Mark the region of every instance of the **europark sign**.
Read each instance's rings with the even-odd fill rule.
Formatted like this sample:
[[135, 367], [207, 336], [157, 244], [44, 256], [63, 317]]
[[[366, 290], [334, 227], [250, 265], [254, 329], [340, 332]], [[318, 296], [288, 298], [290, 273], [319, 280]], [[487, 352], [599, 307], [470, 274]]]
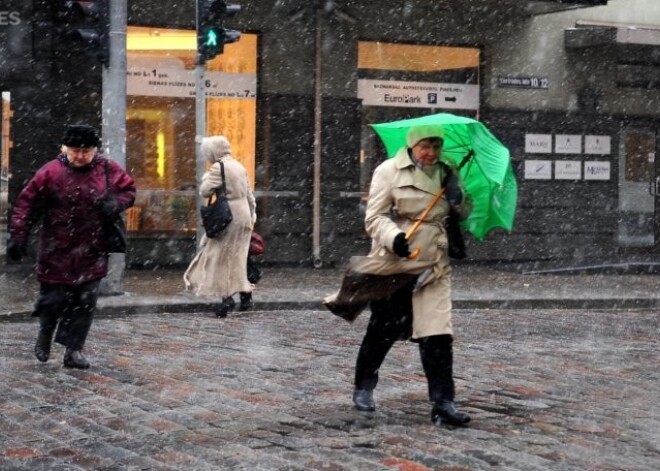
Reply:
[[459, 109], [472, 110], [479, 110], [479, 86], [453, 83], [418, 82], [406, 81], [361, 79], [358, 82], [358, 96], [364, 106], [377, 106], [423, 108]]

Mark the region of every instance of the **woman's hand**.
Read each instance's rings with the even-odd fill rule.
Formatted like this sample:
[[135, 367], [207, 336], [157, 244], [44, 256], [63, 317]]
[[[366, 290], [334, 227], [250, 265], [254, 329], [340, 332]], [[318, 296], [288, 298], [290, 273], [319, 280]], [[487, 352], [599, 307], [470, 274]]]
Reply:
[[408, 257], [411, 253], [410, 249], [409, 244], [406, 238], [406, 235], [403, 231], [394, 238], [392, 250], [395, 254], [401, 257]]

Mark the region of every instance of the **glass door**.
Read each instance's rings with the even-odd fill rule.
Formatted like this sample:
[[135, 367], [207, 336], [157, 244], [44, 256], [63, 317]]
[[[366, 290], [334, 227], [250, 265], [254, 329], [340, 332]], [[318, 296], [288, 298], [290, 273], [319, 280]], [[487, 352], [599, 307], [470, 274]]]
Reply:
[[655, 209], [656, 199], [653, 191], [649, 191], [649, 182], [654, 182], [656, 178], [655, 167], [655, 155], [656, 141], [654, 132], [647, 130], [638, 130], [631, 129], [622, 131], [619, 156], [619, 203], [618, 242], [621, 247], [650, 247], [655, 245]]

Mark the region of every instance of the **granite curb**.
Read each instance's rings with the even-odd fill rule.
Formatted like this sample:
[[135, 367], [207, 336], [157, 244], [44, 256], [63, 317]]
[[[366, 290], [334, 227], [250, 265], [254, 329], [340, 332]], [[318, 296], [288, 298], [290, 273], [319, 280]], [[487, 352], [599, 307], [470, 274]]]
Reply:
[[[577, 274], [531, 274], [507, 265], [490, 266], [467, 264], [454, 267], [453, 284], [453, 304], [455, 309], [558, 309], [597, 310], [660, 309], [660, 293], [657, 274], [651, 273], [601, 274], [582, 271]], [[157, 269], [151, 270], [128, 270], [124, 278], [124, 295], [101, 296], [98, 303], [98, 317], [114, 317], [147, 314], [194, 312], [215, 312], [219, 306], [219, 299], [197, 297], [183, 288], [182, 269]], [[325, 310], [321, 300], [340, 287], [343, 269], [316, 269], [301, 267], [264, 267], [264, 275], [255, 292], [253, 311], [312, 310]], [[38, 284], [29, 266], [7, 267], [0, 275], [0, 321], [29, 319], [33, 303], [38, 291]]]
[[[514, 310], [554, 309], [563, 310], [649, 310], [660, 309], [660, 299], [642, 298], [568, 299], [558, 299], [533, 299], [457, 300], [453, 301], [453, 309]], [[147, 302], [141, 301], [134, 303], [105, 305], [102, 299], [98, 305], [96, 316], [100, 318], [111, 318], [152, 314], [170, 314], [200, 312], [206, 312], [213, 313], [219, 309], [220, 304], [216, 302], [204, 302], [184, 300], [174, 300], [167, 302]], [[326, 309], [321, 301], [265, 301], [255, 303], [253, 308], [245, 312], [272, 311], [317, 311]], [[27, 309], [8, 313], [0, 313], [0, 322], [15, 321], [25, 321], [31, 319], [31, 311]]]

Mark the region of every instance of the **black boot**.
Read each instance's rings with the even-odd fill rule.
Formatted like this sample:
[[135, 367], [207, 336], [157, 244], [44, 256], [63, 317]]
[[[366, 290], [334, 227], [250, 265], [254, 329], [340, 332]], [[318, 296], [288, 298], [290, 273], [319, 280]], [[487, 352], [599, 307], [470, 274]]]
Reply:
[[39, 326], [40, 324], [38, 335], [34, 349], [35, 355], [40, 362], [47, 362], [50, 355], [53, 335], [57, 325], [57, 317], [53, 318], [47, 313], [40, 314]]
[[446, 424], [456, 426], [461, 426], [467, 424], [471, 419], [469, 415], [456, 409], [455, 405], [453, 401], [442, 401], [433, 405], [431, 421], [435, 424], [438, 425]]
[[433, 404], [432, 415], [432, 420], [436, 425], [445, 424], [458, 426], [467, 424], [470, 420], [470, 416], [457, 410], [454, 403], [455, 389], [453, 377], [453, 339], [451, 335], [438, 335], [424, 338], [420, 342], [420, 350], [423, 367], [428, 381], [429, 397]]
[[40, 330], [36, 342], [34, 349], [35, 355], [37, 359], [41, 362], [47, 362], [49, 358], [51, 349], [52, 335], [52, 330], [50, 333], [44, 332]]
[[218, 312], [216, 312], [216, 316], [221, 318], [225, 318], [229, 312], [233, 310], [235, 306], [235, 302], [232, 297], [226, 297], [225, 299], [224, 297]]
[[67, 348], [64, 356], [63, 363], [65, 367], [83, 369], [89, 368], [90, 364], [80, 350], [74, 350]]
[[251, 310], [254, 306], [253, 298], [252, 297], [252, 293], [248, 292], [241, 292], [240, 295], [240, 301], [239, 310], [242, 311], [246, 311]]
[[355, 389], [353, 393], [353, 401], [357, 410], [360, 411], [375, 411], [375, 403], [373, 399], [373, 390], [363, 389]]

